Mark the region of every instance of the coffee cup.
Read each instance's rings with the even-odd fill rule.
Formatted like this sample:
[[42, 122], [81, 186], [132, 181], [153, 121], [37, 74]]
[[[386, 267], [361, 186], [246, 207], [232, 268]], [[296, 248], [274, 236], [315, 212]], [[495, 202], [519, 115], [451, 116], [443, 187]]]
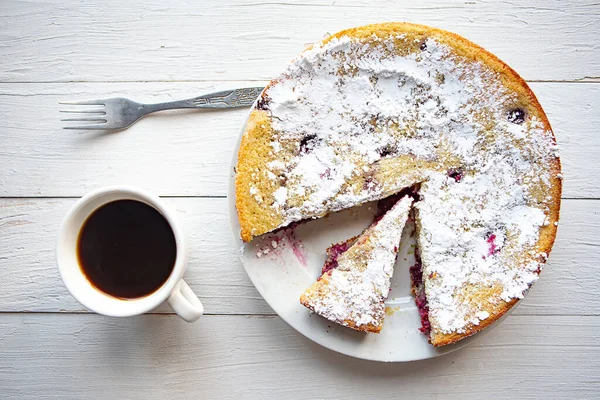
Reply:
[[[97, 189], [85, 195], [75, 203], [64, 218], [60, 227], [56, 252], [59, 272], [68, 290], [87, 309], [103, 315], [121, 317], [138, 315], [151, 311], [166, 300], [175, 313], [188, 322], [195, 322], [203, 313], [203, 305], [186, 282], [182, 279], [187, 266], [187, 250], [182, 230], [174, 215], [163, 203], [159, 197], [142, 189], [126, 186], [115, 186]], [[164, 244], [171, 247], [172, 260], [170, 270], [159, 271], [163, 276], [155, 275], [159, 280], [149, 293], [138, 293], [129, 297], [128, 284], [136, 285], [136, 274], [145, 274], [145, 265], [137, 265], [132, 272], [127, 270], [127, 261], [118, 258], [129, 256], [136, 250], [127, 234], [126, 229], [134, 211], [145, 213], [137, 216], [136, 224], [153, 224], [147, 220], [162, 221], [162, 236], [152, 236], [154, 241], [148, 244], [148, 251], [158, 251], [156, 241], [162, 245], [163, 236], [167, 238]], [[114, 229], [108, 239], [115, 241], [113, 247], [101, 248], [106, 239], [107, 230]], [[136, 225], [143, 235], [150, 235], [154, 229]], [[129, 207], [120, 214], [116, 213], [118, 207]], [[113, 271], [118, 282], [111, 282]], [[104, 226], [105, 231], [94, 232]], [[140, 219], [140, 215], [152, 216]], [[119, 253], [114, 251], [120, 245]], [[112, 264], [118, 264], [122, 271]], [[148, 262], [153, 263], [152, 255]], [[120, 240], [124, 243], [115, 243]]]

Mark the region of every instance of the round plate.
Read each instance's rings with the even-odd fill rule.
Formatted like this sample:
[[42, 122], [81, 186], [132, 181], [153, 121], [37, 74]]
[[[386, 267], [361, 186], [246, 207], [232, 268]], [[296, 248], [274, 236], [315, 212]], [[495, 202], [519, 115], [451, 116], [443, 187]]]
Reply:
[[[283, 320], [311, 340], [334, 351], [358, 358], [386, 362], [402, 362], [426, 359], [449, 353], [470, 343], [474, 337], [465, 339], [453, 345], [436, 348], [429, 344], [427, 338], [419, 331], [420, 317], [412, 294], [409, 267], [415, 263], [414, 250], [416, 245], [413, 222], [409, 221], [404, 230], [392, 281], [392, 288], [386, 304], [387, 314], [380, 334], [356, 332], [312, 313], [299, 302], [300, 295], [319, 278], [326, 255], [325, 251], [331, 244], [343, 241], [360, 233], [372, 223], [377, 204], [372, 203], [335, 213], [320, 219], [304, 222], [293, 228], [288, 228], [256, 238], [249, 243], [244, 243], [239, 236], [240, 229], [235, 206], [235, 169], [243, 128], [235, 147], [230, 170], [228, 193], [228, 206], [232, 231], [242, 264], [253, 283], [264, 299]], [[490, 331], [490, 326], [484, 332]]]

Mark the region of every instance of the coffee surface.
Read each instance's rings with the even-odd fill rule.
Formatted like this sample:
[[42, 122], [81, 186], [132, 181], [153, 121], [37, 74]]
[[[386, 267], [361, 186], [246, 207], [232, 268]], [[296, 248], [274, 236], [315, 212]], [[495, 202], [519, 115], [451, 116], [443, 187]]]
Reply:
[[143, 297], [152, 293], [163, 285], [173, 270], [177, 253], [175, 237], [170, 225], [161, 213], [147, 204], [133, 200], [118, 200], [106, 204], [94, 211], [86, 221], [79, 234], [77, 251], [80, 267], [89, 281], [100, 291], [117, 298], [132, 299]]

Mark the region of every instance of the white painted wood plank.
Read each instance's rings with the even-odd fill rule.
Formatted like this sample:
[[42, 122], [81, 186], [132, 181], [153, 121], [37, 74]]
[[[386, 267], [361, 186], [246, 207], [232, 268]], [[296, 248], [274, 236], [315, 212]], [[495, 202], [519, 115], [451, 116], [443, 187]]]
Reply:
[[[81, 196], [95, 186], [130, 183], [146, 187], [162, 195], [189, 196], [225, 196], [232, 151], [247, 114], [247, 109], [215, 112], [175, 111], [151, 115], [127, 130], [117, 133], [90, 132], [78, 133], [61, 129], [58, 101], [68, 99], [78, 100], [122, 95], [143, 101], [159, 101], [189, 97], [211, 91], [257, 84], [257, 82], [238, 81], [206, 83], [110, 83], [44, 84], [0, 84], [0, 192], [0, 196]], [[533, 83], [532, 87], [538, 96], [552, 123], [560, 144], [565, 178], [564, 196], [572, 198], [600, 198], [600, 164], [594, 161], [600, 152], [600, 136], [597, 132], [600, 120], [600, 83]]]
[[34, 315], [2, 314], [0, 318], [0, 340], [2, 344], [0, 382], [3, 398], [28, 399], [174, 399], [385, 399], [408, 398], [459, 399], [503, 398], [518, 399], [591, 399], [600, 397], [600, 347], [598, 343], [600, 317], [512, 317], [468, 347], [439, 358], [409, 364], [387, 364], [361, 361], [331, 352], [309, 341], [276, 317], [207, 316], [195, 324], [187, 324], [174, 316], [147, 316], [128, 319], [111, 319], [95, 315]]
[[419, 2], [321, 0], [280, 2], [214, 1], [153, 0], [145, 2], [142, 8], [139, 3], [116, 0], [89, 1], [76, 4], [59, 0], [42, 0], [27, 2], [4, 0], [0, 8], [0, 82], [195, 80], [268, 80], [309, 43], [319, 40], [323, 35], [354, 26], [387, 21], [407, 21], [440, 27], [460, 34], [498, 55], [529, 80], [572, 80], [600, 77], [600, 32], [597, 28], [600, 7], [595, 2], [564, 2], [537, 0], [524, 3], [518, 0], [496, 1], [464, 1], [442, 0]]
[[143, 102], [169, 101], [236, 87], [257, 86], [256, 82], [221, 82], [217, 83], [180, 83], [74, 84], [38, 84], [0, 85], [0, 157], [0, 196], [79, 196], [94, 187], [112, 184], [134, 184], [149, 188], [162, 195], [226, 195], [227, 176], [233, 148], [248, 113], [247, 109], [217, 111], [193, 110], [175, 110], [149, 115], [127, 130], [115, 133], [63, 130], [66, 123], [59, 120], [66, 117], [59, 110], [73, 108], [58, 104], [59, 101], [124, 96]]
[[[54, 249], [59, 223], [75, 199], [0, 199], [0, 264], [3, 268], [0, 283], [0, 312], [39, 311], [49, 312], [62, 311], [83, 311], [82, 307], [69, 294], [60, 279], [55, 263]], [[189, 239], [190, 263], [185, 279], [200, 296], [208, 314], [272, 314], [273, 312], [253, 287], [238, 259], [229, 226], [225, 199], [185, 198], [170, 198], [165, 201], [178, 213]], [[597, 273], [597, 267], [600, 263], [600, 247], [597, 242], [600, 235], [600, 200], [564, 200], [561, 223], [556, 244], [540, 280], [534, 286], [530, 294], [515, 311], [514, 315], [600, 315], [600, 298], [596, 295], [600, 289], [600, 277]], [[162, 306], [156, 312], [171, 312], [167, 306]]]

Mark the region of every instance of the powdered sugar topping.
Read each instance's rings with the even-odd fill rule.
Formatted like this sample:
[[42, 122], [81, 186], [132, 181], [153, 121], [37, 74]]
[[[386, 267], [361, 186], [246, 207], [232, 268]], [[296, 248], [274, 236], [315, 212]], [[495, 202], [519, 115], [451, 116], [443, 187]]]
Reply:
[[[515, 298], [522, 298], [523, 294], [538, 277], [539, 262], [528, 261], [521, 265], [515, 263], [526, 254], [536, 259], [535, 246], [539, 236], [539, 227], [543, 225], [545, 214], [541, 209], [527, 206], [518, 186], [510, 190], [498, 184], [494, 173], [466, 177], [459, 182], [442, 174], [432, 174], [420, 191], [421, 200], [414, 205], [418, 211], [419, 236], [418, 240], [421, 257], [430, 318], [433, 328], [445, 333], [462, 332], [470, 324], [478, 325], [483, 315], [490, 315], [485, 309], [501, 300], [506, 301]], [[497, 296], [487, 295], [480, 299], [475, 298], [480, 290], [486, 290], [495, 286], [499, 288]]]
[[[385, 315], [385, 307], [384, 303], [390, 291], [390, 282], [403, 229], [413, 200], [409, 197], [404, 197], [393, 206], [381, 219], [366, 230], [348, 250], [338, 258], [338, 267], [327, 272], [327, 296], [317, 296], [313, 298], [308, 295], [311, 308], [317, 313], [331, 320], [344, 324], [349, 320], [357, 327], [365, 325], [381, 326]], [[321, 285], [321, 280], [315, 285]]]

